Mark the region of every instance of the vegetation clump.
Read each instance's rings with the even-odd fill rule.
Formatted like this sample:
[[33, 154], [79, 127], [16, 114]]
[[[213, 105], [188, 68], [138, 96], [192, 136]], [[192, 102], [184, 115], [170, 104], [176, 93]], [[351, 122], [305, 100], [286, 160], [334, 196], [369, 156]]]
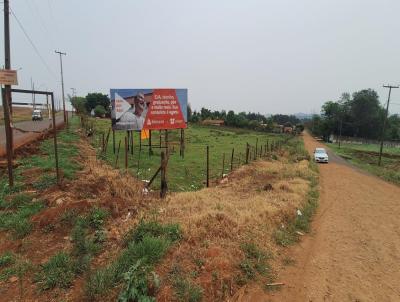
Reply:
[[141, 221], [137, 227], [126, 234], [124, 243], [126, 247], [115, 261], [106, 267], [98, 269], [89, 276], [86, 286], [86, 293], [89, 298], [94, 298], [105, 293], [111, 288], [125, 280], [125, 286], [120, 295], [120, 301], [129, 301], [126, 299], [131, 299], [141, 301], [153, 301], [149, 289], [152, 283], [151, 289], [155, 287], [157, 279], [152, 271], [154, 266], [161, 259], [172, 244], [181, 238], [181, 231], [179, 225], [172, 224], [168, 225], [162, 225], [157, 222], [151, 221], [149, 222]]

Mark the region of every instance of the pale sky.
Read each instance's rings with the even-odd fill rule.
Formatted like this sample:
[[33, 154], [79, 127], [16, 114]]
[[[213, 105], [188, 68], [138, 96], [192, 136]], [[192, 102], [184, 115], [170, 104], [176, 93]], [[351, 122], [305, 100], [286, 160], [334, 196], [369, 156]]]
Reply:
[[[180, 0], [116, 0], [110, 1], [96, 0], [10, 0], [10, 6], [37, 48], [44, 63], [24, 35], [15, 18], [11, 15], [11, 64], [14, 69], [22, 68], [19, 72], [19, 88], [30, 88], [31, 76], [37, 88], [53, 90], [60, 97], [59, 57], [54, 53], [55, 49], [66, 52], [64, 59], [65, 92], [71, 94], [71, 87], [76, 88], [78, 95], [84, 96], [89, 92], [109, 93], [109, 88], [188, 88], [189, 101], [194, 109], [206, 108], [267, 113], [318, 113], [324, 101], [339, 99], [342, 92], [352, 92], [366, 88], [376, 89], [382, 103], [386, 102], [388, 90], [383, 88], [382, 84], [400, 84], [400, 0], [278, 0], [274, 1], [260, 0]], [[391, 113], [400, 113], [400, 88], [392, 92]], [[3, 45], [3, 20], [1, 20], [1, 44]], [[0, 59], [4, 63], [4, 49], [2, 45]]]

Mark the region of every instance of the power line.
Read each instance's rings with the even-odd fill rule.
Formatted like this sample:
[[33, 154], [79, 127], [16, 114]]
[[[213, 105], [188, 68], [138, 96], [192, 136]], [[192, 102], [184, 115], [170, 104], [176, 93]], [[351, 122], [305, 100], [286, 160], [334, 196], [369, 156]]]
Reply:
[[53, 48], [56, 44], [53, 38], [53, 36], [46, 25], [34, 1], [32, 1], [32, 4], [34, 8], [33, 10], [29, 0], [25, 0], [25, 1], [28, 5], [33, 15], [33, 11], [35, 11], [35, 13], [37, 16], [44, 31], [43, 31], [46, 36], [49, 37], [53, 44]]
[[30, 37], [20, 21], [19, 20], [12, 9], [10, 7], [10, 11], [11, 13], [14, 17], [24, 34], [30, 43], [36, 53], [46, 68], [50, 73], [53, 77], [54, 79], [58, 79], [57, 78], [55, 74], [48, 65], [40, 53], [38, 49]]

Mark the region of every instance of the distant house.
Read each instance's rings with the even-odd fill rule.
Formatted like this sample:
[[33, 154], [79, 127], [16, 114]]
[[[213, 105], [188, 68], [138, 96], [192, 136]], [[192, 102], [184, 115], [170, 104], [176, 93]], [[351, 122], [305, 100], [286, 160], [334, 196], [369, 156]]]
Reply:
[[273, 130], [274, 133], [283, 133], [284, 129], [284, 126], [282, 125], [274, 125]]
[[293, 127], [283, 127], [283, 133], [292, 133], [293, 131]]
[[223, 126], [225, 122], [224, 120], [218, 120], [206, 119], [201, 122], [201, 124], [206, 125], [219, 126]]

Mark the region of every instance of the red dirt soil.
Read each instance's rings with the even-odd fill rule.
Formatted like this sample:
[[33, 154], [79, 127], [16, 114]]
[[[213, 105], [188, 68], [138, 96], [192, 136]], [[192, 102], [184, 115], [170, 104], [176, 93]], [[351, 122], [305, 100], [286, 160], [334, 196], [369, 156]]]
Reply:
[[[278, 280], [285, 283], [281, 290], [272, 294], [265, 294], [258, 290], [249, 290], [241, 301], [335, 301], [339, 302], [350, 301], [386, 301], [400, 301], [400, 188], [375, 177], [359, 171], [344, 163], [331, 162], [326, 165], [320, 165], [320, 184], [321, 188], [320, 205], [312, 226], [312, 233], [308, 236], [304, 236], [302, 242], [287, 251], [288, 256], [296, 260], [296, 265], [283, 267]], [[311, 154], [315, 147], [325, 147], [313, 139], [309, 134], [304, 134], [304, 141], [307, 149]]]

